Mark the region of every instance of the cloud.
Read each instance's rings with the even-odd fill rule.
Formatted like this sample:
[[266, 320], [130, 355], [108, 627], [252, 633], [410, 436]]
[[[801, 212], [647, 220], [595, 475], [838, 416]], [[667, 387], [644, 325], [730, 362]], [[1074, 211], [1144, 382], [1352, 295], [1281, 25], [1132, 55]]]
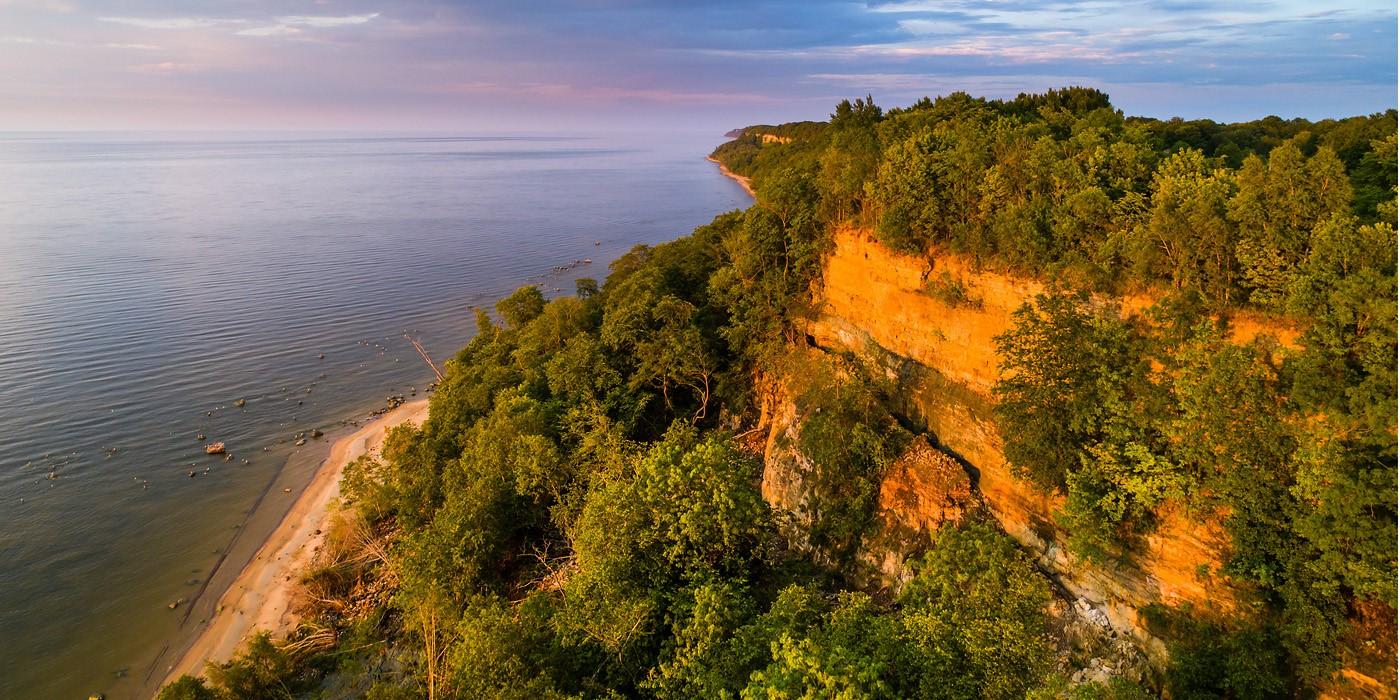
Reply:
[[[889, 105], [955, 90], [1001, 96], [1066, 84], [1086, 84], [1133, 97], [1121, 106], [1156, 116], [1246, 115], [1264, 108], [1288, 116], [1334, 116], [1395, 106], [1396, 11], [1392, 0], [1340, 0], [1322, 7], [1314, 0], [1254, 0], [1225, 4], [1203, 0], [607, 0], [410, 0], [385, 6], [380, 0], [240, 0], [236, 3], [180, 0], [0, 0], [0, 103], [35, 105], [54, 114], [102, 114], [101, 109], [72, 110], [72, 102], [95, 94], [120, 95], [131, 104], [186, 96], [193, 86], [211, 104], [241, 105], [247, 114], [318, 114], [369, 127], [384, 119], [385, 129], [436, 117], [440, 125], [517, 118], [542, 125], [580, 105], [604, 122], [661, 118], [696, 121], [708, 115], [732, 124], [817, 117], [843, 96], [869, 91]], [[199, 81], [175, 81], [171, 90], [134, 73], [176, 76], [198, 71]], [[25, 101], [25, 95], [65, 95], [48, 107]], [[209, 108], [210, 120], [223, 125], [233, 110]], [[65, 15], [37, 8], [77, 4], [81, 11]]]
[[345, 16], [283, 16], [277, 18], [277, 22], [283, 25], [304, 26], [318, 28], [329, 28], [365, 24], [379, 17], [379, 12]]
[[108, 17], [98, 17], [99, 21], [147, 29], [160, 30], [179, 30], [200, 29], [231, 25], [244, 24], [248, 20], [201, 17], [180, 17], [150, 18], [110, 16]]
[[321, 16], [301, 15], [281, 16], [262, 21], [246, 18], [180, 17], [151, 18], [118, 16], [98, 17], [100, 21], [153, 30], [188, 30], [221, 28], [244, 26], [233, 33], [240, 36], [263, 37], [296, 35], [302, 33], [302, 28], [319, 29], [330, 29], [365, 24], [379, 17], [379, 12], [340, 16]]
[[66, 46], [71, 44], [66, 42], [38, 37], [24, 36], [2, 36], [0, 40], [6, 43], [37, 45]]
[[263, 37], [293, 35], [302, 33], [302, 29], [284, 24], [275, 24], [273, 25], [256, 27], [240, 30], [234, 33], [240, 36], [246, 36]]
[[957, 91], [965, 91], [977, 96], [1008, 98], [1022, 93], [1069, 85], [1102, 86], [1103, 82], [1092, 77], [1078, 74], [1038, 73], [1015, 72], [1002, 75], [964, 75], [952, 73], [818, 73], [805, 76], [804, 81], [813, 83], [838, 85], [844, 90], [863, 92], [877, 91], [887, 95], [908, 98], [948, 94]]
[[160, 46], [138, 43], [119, 43], [111, 42], [95, 44], [91, 44], [41, 37], [9, 35], [11, 36], [0, 36], [0, 42], [6, 43], [39, 46], [66, 47], [71, 48], [90, 47], [111, 49], [148, 51], [161, 49]]
[[998, 37], [980, 37], [975, 39], [936, 44], [873, 45], [854, 47], [852, 52], [858, 55], [882, 56], [906, 58], [972, 57], [994, 59], [1011, 63], [1042, 63], [1072, 61], [1085, 61], [1108, 62], [1125, 60], [1132, 55], [1080, 43], [1048, 42], [1044, 43], [1012, 42], [1003, 41]]
[[903, 19], [898, 22], [899, 28], [913, 35], [931, 35], [944, 34], [953, 35], [966, 33], [968, 28], [964, 23], [952, 21], [933, 19]]
[[519, 95], [584, 102], [615, 102], [638, 101], [681, 104], [713, 104], [758, 103], [775, 101], [773, 97], [757, 93], [688, 91], [683, 90], [600, 85], [581, 85], [558, 82], [528, 82], [512, 83], [485, 81], [472, 81], [425, 87], [424, 92], [446, 94], [474, 94]]
[[35, 10], [63, 14], [71, 14], [78, 9], [73, 3], [62, 0], [0, 0], [0, 8], [12, 8], [26, 10]]
[[160, 63], [143, 64], [132, 66], [130, 70], [137, 73], [157, 75], [174, 75], [198, 72], [203, 67], [196, 64], [173, 62], [158, 62]]

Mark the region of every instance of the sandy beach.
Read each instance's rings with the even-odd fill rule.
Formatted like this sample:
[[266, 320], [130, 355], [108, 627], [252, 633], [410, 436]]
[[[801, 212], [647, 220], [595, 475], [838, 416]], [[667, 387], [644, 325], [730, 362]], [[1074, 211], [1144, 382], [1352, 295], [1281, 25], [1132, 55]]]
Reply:
[[402, 405], [333, 444], [326, 459], [285, 517], [261, 546], [258, 552], [219, 599], [216, 615], [201, 631], [190, 646], [165, 675], [166, 684], [184, 674], [199, 675], [209, 661], [223, 661], [232, 657], [244, 641], [258, 631], [267, 630], [278, 636], [293, 629], [297, 621], [293, 606], [301, 575], [323, 543], [328, 518], [339, 495], [344, 467], [362, 455], [377, 453], [389, 428], [405, 423], [420, 424], [428, 415], [428, 400], [422, 399]]
[[731, 171], [720, 161], [712, 157], [706, 157], [709, 161], [717, 164], [722, 174], [738, 182], [745, 191], [752, 197], [756, 199], [756, 195], [751, 183], [751, 179], [745, 176], [739, 175]]

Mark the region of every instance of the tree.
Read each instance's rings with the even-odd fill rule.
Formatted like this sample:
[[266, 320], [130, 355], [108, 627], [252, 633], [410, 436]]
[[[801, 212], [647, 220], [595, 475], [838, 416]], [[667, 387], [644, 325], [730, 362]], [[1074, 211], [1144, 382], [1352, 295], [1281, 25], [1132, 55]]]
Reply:
[[447, 651], [444, 661], [445, 685], [451, 688], [453, 697], [532, 700], [564, 697], [547, 674], [547, 654], [555, 642], [547, 621], [536, 618], [533, 600], [517, 608], [491, 596], [477, 596], [469, 600], [460, 617], [455, 634], [456, 643]]
[[1302, 449], [1294, 456], [1298, 477], [1292, 491], [1300, 504], [1295, 520], [1297, 533], [1315, 548], [1318, 556], [1306, 563], [1318, 578], [1334, 578], [1360, 598], [1393, 604], [1396, 598], [1396, 552], [1397, 487], [1394, 451], [1338, 434], [1337, 426], [1320, 421], [1305, 436]]
[[920, 664], [909, 672], [915, 679], [916, 696], [928, 698], [1019, 698], [1040, 684], [1051, 669], [1053, 657], [1047, 610], [1050, 600], [1049, 585], [1007, 536], [990, 525], [974, 523], [962, 528], [945, 528], [936, 535], [932, 548], [914, 567], [914, 575], [900, 595], [903, 632]]
[[659, 663], [651, 670], [643, 686], [657, 697], [662, 699], [734, 696], [746, 684], [750, 669], [735, 652], [735, 633], [754, 616], [753, 602], [738, 585], [728, 582], [706, 582], [684, 592], [680, 601], [671, 611], [675, 619], [672, 635]]
[[896, 250], [912, 253], [921, 253], [932, 244], [948, 240], [952, 232], [952, 216], [949, 190], [965, 180], [949, 161], [949, 152], [954, 146], [956, 137], [944, 130], [919, 132], [887, 149], [877, 172], [869, 185], [870, 198], [878, 215], [875, 231], [881, 242]]
[[1095, 311], [1087, 294], [1054, 292], [1040, 295], [1013, 313], [1013, 327], [996, 338], [1001, 375], [993, 390], [997, 400], [995, 411], [1004, 440], [1006, 457], [1018, 474], [1045, 488], [1064, 489], [1068, 473], [1082, 463], [1088, 447], [1105, 439], [1109, 423], [1117, 418], [1108, 409], [1124, 406], [1141, 374], [1141, 362], [1128, 327], [1111, 310]]
[[175, 681], [164, 686], [160, 691], [157, 700], [217, 700], [219, 696], [215, 690], [208, 687], [204, 679], [188, 675], [182, 675]]
[[508, 328], [515, 329], [522, 327], [543, 312], [545, 303], [543, 296], [538, 287], [534, 285], [527, 285], [520, 288], [515, 292], [497, 303], [497, 309], [501, 316], [506, 322]]
[[1266, 347], [1233, 345], [1221, 330], [1208, 322], [1200, 322], [1189, 340], [1176, 350], [1172, 362], [1178, 368], [1171, 388], [1176, 409], [1165, 427], [1175, 460], [1191, 475], [1191, 482], [1200, 486], [1228, 511], [1225, 524], [1233, 539], [1230, 571], [1267, 586], [1277, 585], [1285, 573], [1281, 554], [1289, 548], [1289, 488], [1292, 481], [1289, 460], [1296, 443], [1286, 421], [1286, 389]]
[[865, 100], [841, 101], [831, 119], [831, 142], [820, 158], [819, 188], [828, 209], [836, 219], [843, 219], [861, 211], [865, 185], [880, 161], [880, 145], [874, 129], [883, 116], [880, 109], [868, 95]]
[[1234, 186], [1227, 172], [1212, 171], [1200, 150], [1189, 149], [1175, 154], [1160, 165], [1154, 178], [1150, 212], [1142, 230], [1144, 246], [1137, 251], [1139, 267], [1145, 272], [1152, 272], [1171, 279], [1175, 286], [1196, 288], [1218, 308], [1223, 308], [1231, 301], [1236, 282], [1235, 250], [1238, 242], [1235, 227], [1227, 218], [1228, 205]]
[[773, 647], [781, 638], [803, 639], [820, 626], [830, 606], [825, 596], [814, 587], [789, 585], [780, 590], [767, 611], [755, 616], [750, 614], [755, 604], [734, 583], [703, 584], [695, 590], [694, 605], [684, 628], [676, 631], [674, 656], [656, 669], [647, 685], [660, 693], [673, 691], [687, 697], [736, 697], [749, 685], [752, 674], [768, 666], [773, 660]]
[[873, 518], [880, 485], [890, 461], [897, 455], [908, 435], [893, 421], [860, 367], [836, 365], [821, 359], [801, 368], [803, 386], [798, 390], [796, 403], [802, 419], [797, 447], [813, 467], [805, 480], [808, 492], [806, 510], [811, 515], [805, 533], [820, 563], [842, 571], [850, 563]]
[[663, 270], [651, 266], [636, 272], [611, 291], [600, 331], [600, 338], [610, 349], [626, 353], [636, 364], [631, 376], [632, 388], [651, 387], [659, 390], [667, 409], [675, 413], [674, 388], [685, 388], [693, 404], [692, 419], [704, 418], [708, 408], [716, 366], [704, 333], [698, 323], [696, 304], [669, 292]]
[[1289, 308], [1312, 317], [1303, 338], [1306, 351], [1294, 360], [1296, 397], [1310, 407], [1348, 414], [1371, 435], [1391, 443], [1396, 420], [1395, 403], [1396, 388], [1395, 229], [1388, 223], [1358, 226], [1357, 219], [1339, 214], [1319, 224], [1314, 233], [1314, 244], [1291, 289]]
[[843, 593], [838, 598], [835, 608], [825, 616], [822, 626], [802, 638], [785, 632], [771, 645], [771, 662], [763, 669], [754, 673], [740, 697], [747, 699], [804, 698], [902, 698], [900, 677], [909, 661], [908, 650], [900, 636], [899, 622], [893, 617], [885, 614], [863, 593]]
[[712, 580], [743, 580], [749, 573], [759, 542], [767, 528], [767, 508], [756, 488], [757, 466], [720, 437], [701, 438], [693, 429], [677, 425], [657, 444], [636, 460], [628, 477], [608, 479], [590, 489], [585, 507], [571, 535], [576, 571], [564, 588], [567, 622], [570, 627], [614, 656], [620, 668], [641, 664], [644, 645], [657, 630], [657, 615], [666, 608], [665, 600], [673, 591]]
[[222, 694], [232, 698], [262, 698], [291, 700], [299, 686], [296, 676], [299, 670], [293, 659], [276, 645], [267, 631], [260, 631], [250, 640], [245, 648], [230, 661], [210, 665], [207, 672], [212, 684], [220, 689]]
[[1267, 165], [1257, 157], [1246, 158], [1238, 174], [1239, 191], [1230, 202], [1230, 216], [1239, 224], [1241, 240], [1237, 247], [1245, 282], [1252, 289], [1251, 300], [1264, 306], [1276, 306], [1282, 303], [1299, 264], [1307, 253], [1309, 233], [1321, 219], [1349, 210], [1352, 193], [1343, 165], [1330, 148], [1322, 147], [1310, 158], [1306, 158], [1296, 143], [1289, 142], [1270, 151]]
[[1216, 624], [1191, 618], [1185, 614], [1174, 614], [1170, 622], [1172, 642], [1169, 646], [1170, 658], [1166, 681], [1172, 697], [1188, 700], [1203, 700], [1225, 697], [1256, 700], [1288, 697], [1286, 660], [1278, 642], [1276, 630], [1248, 626], [1238, 630], [1228, 630]]

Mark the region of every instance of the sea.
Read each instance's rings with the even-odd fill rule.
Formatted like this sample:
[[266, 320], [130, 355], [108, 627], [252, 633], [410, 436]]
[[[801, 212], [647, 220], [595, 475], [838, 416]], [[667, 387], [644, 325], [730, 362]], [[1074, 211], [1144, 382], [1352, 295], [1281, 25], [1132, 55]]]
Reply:
[[[525, 284], [536, 284], [549, 296], [571, 293], [576, 277], [605, 278], [609, 262], [633, 247], [676, 239], [722, 212], [748, 206], [749, 197], [704, 157], [723, 138], [718, 132], [487, 135], [300, 133], [65, 133], [0, 133], [0, 665], [0, 699], [131, 698], [148, 696], [214, 608], [214, 602], [288, 508], [324, 458], [331, 440], [361, 424], [391, 396], [424, 397], [434, 376], [408, 336], [438, 364], [454, 355], [474, 334], [474, 312]], [[204, 453], [214, 440], [225, 443], [230, 459]], [[314, 429], [326, 434], [297, 446], [297, 437]]]

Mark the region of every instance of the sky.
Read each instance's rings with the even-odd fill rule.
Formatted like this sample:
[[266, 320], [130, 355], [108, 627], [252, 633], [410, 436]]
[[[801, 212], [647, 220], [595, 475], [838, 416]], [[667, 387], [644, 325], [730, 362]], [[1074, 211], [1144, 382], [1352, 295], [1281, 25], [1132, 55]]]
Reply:
[[995, 98], [1075, 84], [1101, 88], [1128, 114], [1232, 121], [1267, 116], [1319, 118], [1369, 113], [1397, 106], [1397, 26], [1394, 0], [1239, 0], [1216, 2], [1193, 0], [875, 0], [866, 3], [819, 0], [485, 0], [474, 2], [423, 0], [0, 0], [0, 130], [119, 129], [284, 129], [520, 132], [661, 127], [725, 130], [751, 124], [825, 118], [840, 98], [872, 94], [881, 105], [894, 106], [958, 90]]

